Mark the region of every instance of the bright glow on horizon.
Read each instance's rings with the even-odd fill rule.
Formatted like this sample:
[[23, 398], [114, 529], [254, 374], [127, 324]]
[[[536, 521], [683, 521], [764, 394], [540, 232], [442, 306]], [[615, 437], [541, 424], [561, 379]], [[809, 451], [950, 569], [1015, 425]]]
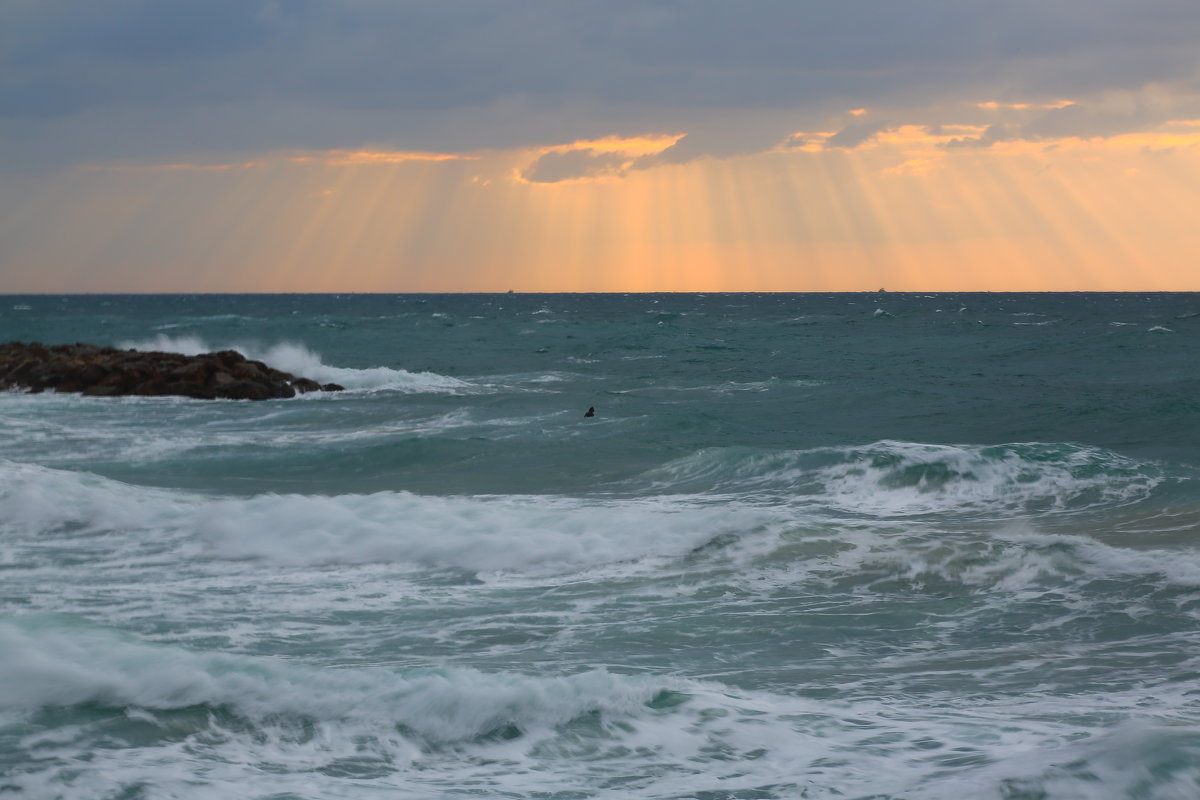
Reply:
[[[621, 291], [1092, 290], [1200, 290], [1200, 274], [1189, 261], [1200, 245], [1192, 210], [1200, 207], [1200, 120], [1177, 120], [1147, 131], [1106, 138], [996, 141], [988, 146], [952, 146], [984, 135], [985, 124], [885, 126], [852, 148], [822, 146], [834, 133], [805, 133], [766, 153], [678, 162], [647, 162], [678, 143], [683, 134], [596, 138], [535, 149], [444, 154], [373, 149], [271, 154], [225, 163], [92, 165], [26, 187], [20, 206], [0, 220], [8, 260], [21, 266], [4, 291]], [[521, 176], [546, 153], [581, 159], [553, 180], [530, 181]]]
[[1142, 3], [886, 3], [756, 4], [751, 11], [725, 3], [501, 3], [478, 10], [453, 3], [328, 2], [96, 3], [0, 3], [0, 66], [0, 291], [485, 291], [1071, 289], [1200, 290], [1190, 255], [1200, 249], [1200, 46], [1200, 6], [1169, 0]]

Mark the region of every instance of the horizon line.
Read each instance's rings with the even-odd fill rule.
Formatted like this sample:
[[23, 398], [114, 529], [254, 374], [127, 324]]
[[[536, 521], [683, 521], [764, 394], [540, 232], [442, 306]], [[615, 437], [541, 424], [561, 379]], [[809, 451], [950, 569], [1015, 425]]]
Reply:
[[157, 291], [49, 292], [45, 291], [23, 292], [0, 292], [0, 298], [21, 297], [106, 297], [129, 296], [157, 297], [172, 296], [339, 296], [518, 296], [572, 295], [591, 296], [671, 295], [873, 295], [890, 294], [899, 295], [976, 294], [1032, 294], [1055, 295], [1082, 294], [1200, 294], [1200, 289], [1127, 289], [1105, 290], [1083, 289], [1047, 290], [1026, 290], [940, 289], [936, 290], [914, 289], [893, 290], [883, 288], [875, 290], [715, 290], [677, 291], [669, 290], [647, 291], [517, 291], [335, 291], [313, 292], [300, 291], [286, 292]]

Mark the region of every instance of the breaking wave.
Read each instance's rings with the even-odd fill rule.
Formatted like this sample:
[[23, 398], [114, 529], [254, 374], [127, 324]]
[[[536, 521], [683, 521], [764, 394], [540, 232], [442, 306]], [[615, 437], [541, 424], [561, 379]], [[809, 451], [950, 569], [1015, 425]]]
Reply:
[[415, 373], [387, 367], [359, 369], [337, 367], [325, 364], [320, 356], [301, 344], [291, 343], [279, 343], [268, 346], [234, 343], [215, 347], [196, 336], [170, 336], [159, 334], [151, 339], [118, 342], [117, 347], [150, 351], [172, 352], [193, 355], [227, 349], [235, 350], [250, 359], [261, 361], [274, 368], [323, 383], [336, 383], [352, 390], [377, 390], [382, 389], [412, 393], [437, 393], [458, 394], [478, 391], [479, 387], [460, 379], [428, 372]]
[[352, 564], [394, 562], [485, 572], [513, 570], [551, 572], [650, 558], [682, 556], [720, 536], [751, 530], [780, 520], [763, 509], [674, 502], [667, 500], [592, 500], [538, 496], [425, 496], [402, 491], [329, 496], [264, 494], [247, 498], [216, 498], [184, 492], [137, 487], [93, 475], [0, 461], [0, 531], [86, 533], [146, 531], [159, 541], [173, 540], [211, 559], [259, 559], [282, 565]]
[[1097, 448], [1068, 444], [946, 445], [883, 441], [864, 446], [819, 448], [808, 450], [769, 450], [749, 448], [710, 448], [671, 462], [641, 477], [663, 492], [753, 492], [841, 512], [878, 517], [899, 517], [961, 511], [980, 515], [1069, 511], [1126, 504], [1145, 499], [1164, 479], [1163, 468]]

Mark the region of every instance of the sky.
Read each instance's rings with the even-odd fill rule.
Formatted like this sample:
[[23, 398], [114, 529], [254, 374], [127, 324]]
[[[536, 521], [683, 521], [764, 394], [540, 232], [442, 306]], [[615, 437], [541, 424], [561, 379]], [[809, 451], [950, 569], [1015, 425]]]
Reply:
[[1200, 4], [1193, 0], [643, 0], [104, 0], [0, 0], [0, 293], [87, 292], [894, 291], [1200, 290]]

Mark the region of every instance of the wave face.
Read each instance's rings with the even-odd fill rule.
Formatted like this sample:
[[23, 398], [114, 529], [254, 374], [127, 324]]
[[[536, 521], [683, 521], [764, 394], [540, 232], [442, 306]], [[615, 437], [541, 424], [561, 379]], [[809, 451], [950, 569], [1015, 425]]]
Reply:
[[227, 349], [350, 391], [262, 402], [0, 393], [0, 794], [35, 798], [699, 798], [1172, 799], [1200, 796], [1200, 539], [1199, 381], [1192, 376], [1200, 311], [1192, 295], [713, 295], [21, 297], [0, 304], [0, 339], [98, 343], [186, 352]]

